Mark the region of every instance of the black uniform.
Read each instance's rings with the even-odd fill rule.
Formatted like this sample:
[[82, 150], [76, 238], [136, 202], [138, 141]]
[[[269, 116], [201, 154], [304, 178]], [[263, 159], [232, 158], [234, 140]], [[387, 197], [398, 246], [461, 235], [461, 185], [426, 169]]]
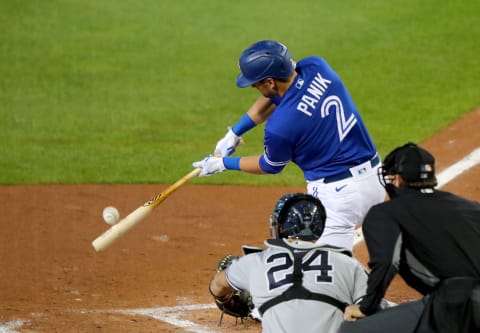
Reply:
[[466, 276], [480, 278], [480, 204], [443, 191], [413, 189], [401, 187], [397, 198], [372, 208], [368, 214], [363, 225], [363, 230], [370, 257], [369, 265], [371, 269], [366, 296], [359, 307], [364, 314], [372, 314], [378, 303], [384, 296], [386, 290], [397, 271], [408, 285], [424, 295], [432, 292], [439, 281], [452, 277]]
[[[424, 295], [432, 293], [447, 279], [457, 277], [468, 277], [480, 280], [480, 203], [468, 200], [447, 192], [430, 189], [414, 189], [401, 186], [398, 190], [398, 196], [391, 200], [375, 206], [369, 211], [363, 224], [363, 231], [370, 258], [369, 265], [371, 271], [368, 281], [367, 293], [360, 305], [360, 310], [368, 316], [374, 312], [392, 280], [398, 271], [408, 285]], [[408, 303], [398, 306], [394, 325], [391, 329], [392, 323], [388, 316], [383, 318], [386, 326], [378, 326], [378, 320], [374, 320], [380, 313], [359, 320], [351, 325], [347, 324], [341, 332], [381, 331], [388, 328], [388, 332], [399, 332], [406, 328], [414, 330], [420, 317], [428, 307], [428, 297], [410, 304], [412, 309], [404, 311]], [[356, 328], [362, 321], [368, 325], [363, 328]], [[369, 325], [367, 319], [374, 319]], [[466, 292], [471, 295], [471, 288]]]

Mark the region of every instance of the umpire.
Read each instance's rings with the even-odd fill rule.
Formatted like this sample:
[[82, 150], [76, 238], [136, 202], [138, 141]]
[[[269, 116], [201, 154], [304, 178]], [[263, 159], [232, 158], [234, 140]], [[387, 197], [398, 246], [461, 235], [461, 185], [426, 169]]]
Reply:
[[[437, 184], [435, 173], [435, 159], [429, 152], [413, 143], [409, 143], [397, 148], [387, 155], [379, 172], [380, 181], [390, 195], [390, 200], [372, 207], [368, 213], [363, 225], [364, 238], [369, 252], [369, 266], [371, 270], [368, 280], [367, 293], [360, 304], [348, 306], [344, 315], [345, 320], [338, 333], [377, 332], [397, 333], [402, 332], [434, 332], [463, 333], [480, 332], [480, 204], [447, 192], [434, 189]], [[407, 284], [422, 294], [423, 298], [374, 313], [396, 273], [400, 274]]]

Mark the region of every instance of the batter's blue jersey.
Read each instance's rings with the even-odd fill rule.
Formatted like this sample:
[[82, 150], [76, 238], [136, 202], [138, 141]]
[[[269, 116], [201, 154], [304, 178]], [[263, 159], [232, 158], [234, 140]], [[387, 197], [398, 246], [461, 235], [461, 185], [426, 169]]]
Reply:
[[260, 166], [266, 173], [278, 173], [291, 161], [298, 165], [302, 170], [306, 180], [316, 180], [339, 173], [374, 158], [376, 152], [376, 148], [366, 128], [354, 103], [342, 81], [325, 60], [319, 57], [308, 57], [298, 62], [296, 70], [298, 74], [293, 83], [281, 99], [271, 99], [277, 105], [274, 111], [266, 123], [264, 140], [265, 148], [264, 154], [260, 160]]

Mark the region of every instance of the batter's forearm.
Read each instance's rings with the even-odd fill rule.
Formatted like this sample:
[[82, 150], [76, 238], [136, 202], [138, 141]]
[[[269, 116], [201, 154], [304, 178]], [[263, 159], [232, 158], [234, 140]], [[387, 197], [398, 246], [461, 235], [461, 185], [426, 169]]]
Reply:
[[261, 168], [259, 163], [261, 156], [250, 156], [246, 157], [223, 157], [223, 164], [227, 170], [232, 170], [241, 171], [254, 174], [263, 174], [267, 173]]
[[275, 106], [270, 99], [263, 96], [260, 96], [252, 105], [247, 112], [249, 116], [257, 125], [262, 123], [266, 121], [272, 113], [275, 108]]
[[266, 172], [261, 169], [259, 161], [260, 161], [261, 156], [248, 156], [246, 157], [241, 157], [239, 166], [241, 171], [254, 174], [266, 174]]

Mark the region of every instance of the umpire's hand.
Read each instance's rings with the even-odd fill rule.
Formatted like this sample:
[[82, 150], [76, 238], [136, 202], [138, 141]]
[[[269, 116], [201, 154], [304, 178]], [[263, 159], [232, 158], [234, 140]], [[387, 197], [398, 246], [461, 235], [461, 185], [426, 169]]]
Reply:
[[344, 316], [344, 320], [351, 322], [355, 321], [358, 319], [365, 317], [365, 316], [360, 310], [360, 309], [359, 305], [350, 305], [345, 308]]

